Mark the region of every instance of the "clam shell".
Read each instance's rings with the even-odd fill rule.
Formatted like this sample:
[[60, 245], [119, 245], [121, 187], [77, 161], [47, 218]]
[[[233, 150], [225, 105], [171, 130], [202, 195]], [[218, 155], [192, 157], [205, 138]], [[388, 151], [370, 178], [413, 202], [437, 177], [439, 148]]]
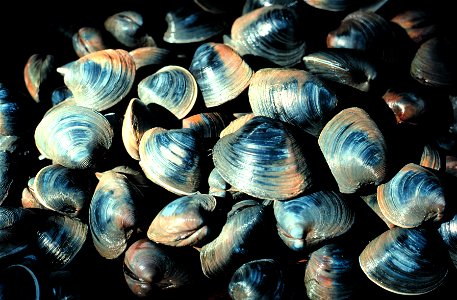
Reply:
[[220, 105], [236, 98], [248, 87], [250, 80], [254, 72], [251, 68], [235, 50], [224, 44], [211, 42], [201, 44], [195, 51], [189, 69], [195, 78], [202, 95], [205, 104], [208, 108]]
[[210, 214], [216, 209], [216, 197], [205, 194], [195, 194], [178, 198], [167, 204], [162, 209], [154, 218], [150, 224], [147, 233], [148, 238], [153, 241], [162, 244], [179, 247], [186, 246], [191, 246], [205, 242], [211, 232]]
[[77, 105], [88, 107], [98, 111], [106, 110], [114, 106], [126, 97], [134, 83], [136, 71], [136, 66], [132, 57], [126, 50], [120, 49], [106, 49], [88, 54], [76, 60], [57, 68], [57, 72], [63, 75], [64, 83], [70, 90]]
[[247, 122], [255, 116], [255, 114], [253, 113], [248, 113], [241, 116], [235, 118], [237, 119], [231, 121], [220, 133], [219, 137], [221, 138], [224, 136], [234, 132], [240, 128]]
[[419, 164], [420, 165], [426, 168], [433, 169], [439, 171], [443, 170], [444, 167], [445, 169], [445, 158], [441, 152], [438, 147], [431, 144], [425, 144], [423, 150]]
[[356, 0], [304, 0], [307, 4], [313, 7], [324, 10], [329, 11], [352, 11], [358, 9], [364, 1]]
[[294, 125], [317, 137], [326, 123], [334, 114], [336, 110], [338, 102], [337, 98], [334, 92], [326, 86], [326, 84], [317, 77], [303, 70], [288, 68], [265, 68], [257, 71], [252, 78], [250, 83], [248, 92], [250, 105], [254, 114], [265, 116], [280, 120]]
[[92, 109], [86, 107], [69, 105], [60, 105], [52, 108], [46, 113], [36, 127], [34, 135], [35, 143], [41, 155], [65, 167], [77, 169], [94, 168], [111, 146], [114, 133], [111, 125], [107, 119], [100, 113]]
[[261, 116], [255, 116], [236, 131], [220, 138], [213, 147], [213, 162], [221, 176], [236, 189], [259, 199], [280, 200], [290, 199], [311, 188], [314, 180], [304, 151], [299, 142], [287, 125], [281, 121]]
[[182, 120], [182, 128], [190, 128], [199, 132], [200, 132], [203, 138], [214, 139], [218, 139], [220, 136], [220, 134], [226, 127], [233, 118], [223, 113], [219, 112], [205, 112], [193, 115], [192, 115]]
[[160, 69], [156, 72], [146, 77], [139, 82], [137, 87], [139, 99], [146, 104], [155, 103], [165, 108], [175, 115], [179, 119], [183, 119], [192, 109], [196, 102], [198, 91], [197, 83], [193, 75], [185, 68], [175, 65], [169, 65]]
[[137, 70], [140, 68], [152, 65], [162, 65], [166, 63], [171, 55], [171, 51], [164, 48], [154, 47], [139, 47], [128, 52], [132, 57], [135, 64]]
[[417, 44], [419, 45], [431, 38], [437, 35], [439, 31], [438, 26], [434, 18], [433, 14], [429, 11], [425, 9], [417, 7], [410, 7], [403, 10], [394, 15], [390, 20], [403, 28], [411, 39]]
[[0, 136], [20, 136], [24, 133], [25, 125], [24, 127], [25, 113], [24, 106], [20, 105], [19, 99], [7, 85], [0, 83]]
[[49, 89], [48, 85], [51, 85], [52, 81], [52, 74], [56, 69], [56, 61], [54, 56], [50, 54], [35, 53], [31, 55], [28, 59], [24, 68], [24, 80], [26, 88], [32, 98], [38, 103], [45, 99], [47, 95], [45, 95], [47, 89]]
[[15, 164], [15, 157], [10, 153], [6, 151], [0, 150], [0, 205], [6, 200], [10, 191], [14, 188], [13, 183], [16, 177], [13, 171]]
[[152, 46], [157, 46], [152, 36], [145, 32], [145, 25], [143, 21], [143, 16], [138, 12], [130, 10], [125, 10], [111, 15], [105, 19], [104, 24], [104, 28], [119, 42], [123, 45], [129, 48], [147, 47]]
[[90, 53], [95, 52], [106, 49], [107, 47], [105, 44], [103, 36], [101, 30], [96, 28], [87, 26], [79, 28], [77, 32], [73, 34], [72, 38], [72, 42], [73, 48], [78, 57], [82, 57]]
[[457, 214], [455, 214], [451, 219], [441, 223], [440, 228], [439, 226], [438, 231], [442, 238], [450, 255], [450, 257], [455, 267], [456, 266], [457, 268]]
[[442, 185], [438, 176], [430, 170], [413, 163], [409, 163], [403, 167], [387, 182], [377, 187], [377, 197], [379, 206], [381, 211], [390, 222], [398, 226], [406, 228], [416, 227], [426, 222], [439, 222], [443, 217], [445, 212], [446, 202]]
[[150, 129], [144, 133], [139, 145], [140, 165], [147, 178], [153, 182], [173, 193], [180, 195], [188, 195], [196, 192], [199, 190], [202, 177], [202, 171], [201, 167], [203, 162], [202, 156], [203, 150], [203, 144], [202, 137], [195, 131], [189, 128], [173, 129], [167, 130], [160, 127], [156, 127]]
[[282, 5], [273, 5], [261, 7], [238, 17], [232, 24], [230, 37], [227, 37], [225, 43], [231, 46], [242, 56], [249, 55], [261, 57], [269, 61], [278, 66], [287, 67], [297, 65], [305, 54], [306, 44], [298, 29], [300, 27], [298, 16], [294, 10]]
[[306, 251], [326, 241], [344, 234], [350, 230], [355, 220], [355, 213], [341, 194], [334, 191], [319, 191], [284, 201], [275, 201], [273, 204], [274, 214], [277, 224], [278, 233], [283, 242], [291, 249], [295, 251]]
[[382, 184], [385, 179], [387, 170], [386, 144], [382, 133], [366, 111], [357, 107], [351, 107], [341, 111], [330, 120], [325, 126], [321, 132], [318, 139], [318, 144], [337, 183], [340, 191], [343, 193], [354, 193], [364, 187]]
[[426, 99], [419, 93], [414, 91], [397, 91], [393, 89], [388, 89], [382, 97], [394, 114], [397, 122], [397, 124], [409, 124], [413, 125], [420, 124], [422, 119], [428, 113], [429, 109]]
[[407, 295], [418, 295], [428, 293], [439, 287], [445, 279], [448, 272], [448, 256], [445, 250], [443, 242], [436, 233], [435, 231], [428, 231], [424, 228], [407, 228], [395, 227], [382, 233], [368, 243], [359, 256], [359, 263], [363, 271], [370, 280], [381, 287], [393, 293]]

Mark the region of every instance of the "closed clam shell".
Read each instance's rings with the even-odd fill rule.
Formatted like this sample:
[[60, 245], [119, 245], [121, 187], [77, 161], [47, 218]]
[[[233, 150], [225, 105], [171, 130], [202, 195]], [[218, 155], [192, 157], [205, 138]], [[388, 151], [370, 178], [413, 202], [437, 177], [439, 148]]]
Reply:
[[100, 255], [107, 259], [115, 259], [122, 255], [127, 248], [130, 241], [135, 233], [139, 228], [141, 219], [140, 214], [143, 197], [142, 192], [124, 175], [111, 170], [98, 174], [99, 180], [92, 197], [89, 208], [89, 227], [95, 248]]
[[341, 194], [336, 191], [321, 191], [315, 192], [284, 201], [276, 201], [273, 203], [274, 215], [276, 220], [278, 232], [280, 237], [289, 248], [295, 251], [305, 251], [326, 241], [344, 234], [350, 230], [355, 220], [355, 213]]
[[25, 119], [24, 108], [20, 103], [19, 98], [13, 92], [6, 84], [0, 83], [0, 136], [21, 136], [23, 133], [26, 126], [23, 125]]
[[355, 296], [356, 282], [355, 278], [357, 277], [358, 265], [357, 257], [349, 247], [338, 243], [330, 243], [323, 246], [311, 253], [305, 269], [304, 281], [308, 298], [312, 300], [323, 299], [351, 299]]
[[420, 165], [426, 168], [433, 169], [439, 171], [441, 171], [444, 167], [445, 169], [445, 158], [443, 154], [437, 146], [429, 143], [430, 144], [425, 144], [423, 150], [419, 164]]
[[49, 87], [47, 86], [52, 84], [52, 74], [56, 69], [56, 65], [55, 57], [50, 54], [35, 53], [30, 56], [27, 61], [23, 71], [25, 85], [27, 90], [32, 98], [38, 103], [45, 99], [47, 95], [45, 95]]
[[273, 259], [269, 259], [258, 259], [247, 262], [242, 265], [233, 273], [228, 286], [228, 292], [232, 300], [251, 299], [283, 299], [286, 295], [287, 286], [283, 269], [280, 263]]
[[299, 23], [298, 16], [294, 10], [283, 5], [275, 4], [273, 5], [261, 7], [240, 16], [232, 23], [230, 37], [227, 37], [225, 43], [231, 46], [242, 56], [249, 55], [261, 57], [279, 66], [286, 67], [292, 66], [298, 64], [304, 55], [306, 47], [305, 41], [298, 29], [300, 27]]
[[337, 183], [340, 191], [343, 193], [354, 193], [364, 187], [382, 184], [385, 178], [387, 170], [387, 159], [386, 155], [387, 147], [382, 133], [376, 124], [365, 110], [357, 107], [350, 107], [342, 110], [327, 123], [321, 132], [318, 139], [318, 144]]
[[139, 99], [146, 104], [153, 103], [157, 104], [165, 108], [175, 115], [179, 119], [186, 117], [193, 107], [196, 102], [198, 92], [197, 83], [194, 77], [186, 68], [175, 65], [169, 65], [160, 69], [153, 74], [146, 77], [139, 82], [137, 87]]
[[370, 60], [364, 53], [354, 49], [344, 48], [330, 48], [308, 54], [303, 57], [303, 61], [306, 69], [312, 74], [324, 79], [333, 81], [344, 84], [365, 92], [372, 90], [374, 85], [375, 87], [380, 80], [379, 69], [372, 60]]
[[195, 51], [189, 69], [195, 79], [202, 94], [206, 107], [214, 107], [222, 104], [234, 99], [242, 93], [248, 86], [251, 78], [254, 72], [251, 68], [235, 50], [225, 44], [213, 42], [202, 43]]
[[294, 125], [317, 137], [326, 123], [334, 114], [336, 110], [338, 102], [337, 98], [334, 92], [326, 86], [326, 84], [317, 77], [303, 70], [288, 68], [265, 68], [257, 71], [252, 78], [250, 83], [248, 92], [250, 105], [254, 114], [274, 118]]
[[450, 255], [450, 257], [455, 267], [456, 266], [457, 268], [457, 214], [455, 214], [452, 218], [446, 221], [441, 223], [440, 228], [439, 226], [438, 231], [445, 244], [448, 251]]
[[153, 65], [161, 65], [165, 64], [171, 55], [171, 51], [167, 49], [153, 46], [148, 46], [150, 47], [144, 46], [146, 47], [139, 47], [128, 52], [133, 58], [137, 70], [143, 67]]
[[159, 213], [154, 218], [150, 224], [147, 233], [149, 239], [155, 242], [171, 246], [181, 247], [184, 246], [191, 246], [204, 243], [211, 231], [211, 213], [216, 209], [216, 197], [206, 194], [195, 194], [178, 198], [165, 205]]
[[92, 173], [86, 170], [72, 169], [56, 164], [51, 164], [40, 169], [36, 175], [33, 182], [33, 189], [36, 200], [44, 207], [51, 210], [59, 212], [72, 217], [79, 216], [82, 209], [89, 205], [95, 185]]
[[132, 57], [126, 50], [120, 49], [105, 49], [90, 53], [76, 60], [57, 68], [57, 72], [63, 75], [64, 83], [70, 90], [77, 105], [88, 107], [98, 111], [102, 111], [110, 108], [124, 99], [130, 91], [135, 79], [136, 69], [135, 63]]
[[445, 212], [446, 202], [442, 185], [438, 176], [430, 170], [413, 163], [408, 163], [403, 167], [388, 181], [382, 184], [377, 187], [377, 197], [379, 206], [382, 212], [390, 222], [398, 226], [406, 228], [416, 227], [426, 222], [438, 222], [442, 219]]
[[431, 38], [437, 35], [439, 31], [437, 22], [435, 18], [431, 12], [423, 8], [417, 7], [410, 7], [400, 11], [391, 18], [391, 21], [397, 24], [403, 28], [411, 39], [417, 44], [419, 45]]
[[129, 48], [134, 48], [150, 46], [156, 46], [154, 39], [146, 32], [142, 14], [136, 11], [130, 10], [126, 10], [114, 14], [107, 17], [104, 22], [104, 28], [119, 42], [123, 45]]
[[233, 274], [241, 265], [254, 259], [258, 259], [262, 249], [259, 248], [267, 223], [267, 211], [262, 203], [252, 200], [241, 200], [233, 205], [231, 210], [227, 215], [227, 219], [218, 236], [210, 242], [204, 245], [200, 250], [200, 260], [202, 269], [205, 276], [209, 278], [214, 278], [224, 276], [224, 274]]
[[363, 272], [373, 282], [383, 288], [393, 293], [407, 295], [417, 295], [429, 293], [440, 286], [444, 281], [448, 273], [448, 257], [443, 243], [436, 231], [423, 228], [408, 228], [394, 227], [384, 232], [369, 242], [359, 255], [359, 263]]
[[102, 158], [111, 146], [114, 133], [111, 125], [107, 119], [100, 113], [92, 109], [86, 107], [69, 105], [60, 105], [52, 108], [45, 114], [35, 129], [34, 137], [36, 145], [41, 155], [65, 167], [77, 169], [93, 168]]
[[388, 89], [382, 97], [394, 114], [397, 122], [397, 124], [408, 124], [415, 125], [420, 123], [429, 110], [429, 106], [425, 97], [419, 93], [415, 91]]
[[165, 16], [165, 20], [167, 24], [167, 28], [163, 36], [163, 40], [168, 43], [175, 44], [180, 44], [201, 42], [209, 39], [223, 32], [228, 27], [228, 23], [224, 15], [213, 14], [213, 13], [206, 11], [203, 8], [192, 1], [188, 1], [177, 7], [169, 11]]
[[313, 176], [303, 148], [286, 123], [265, 116], [255, 116], [236, 131], [220, 138], [213, 147], [213, 162], [222, 177], [236, 189], [259, 199], [280, 200], [290, 199], [311, 188], [313, 181]]
[[105, 44], [103, 35], [100, 29], [93, 27], [85, 26], [78, 29], [78, 31], [73, 34], [72, 38], [72, 42], [73, 48], [78, 57], [82, 57], [87, 54], [108, 48]]
[[155, 127], [148, 130], [144, 133], [139, 145], [140, 165], [147, 178], [153, 182], [173, 193], [180, 195], [188, 195], [197, 192], [200, 187], [202, 176], [202, 171], [201, 166], [203, 162], [202, 156], [203, 152], [203, 143], [202, 138], [197, 132], [190, 128], [170, 129], [169, 130], [159, 127]]

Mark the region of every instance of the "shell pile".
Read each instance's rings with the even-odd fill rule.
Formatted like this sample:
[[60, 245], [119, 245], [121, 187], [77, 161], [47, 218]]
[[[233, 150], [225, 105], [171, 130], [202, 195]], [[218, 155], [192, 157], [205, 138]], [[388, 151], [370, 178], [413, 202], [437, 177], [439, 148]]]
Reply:
[[0, 69], [0, 299], [7, 299], [218, 299], [358, 299], [374, 293], [388, 300], [408, 296], [439, 298], [453, 291], [457, 264], [457, 66], [455, 33], [448, 29], [445, 9], [427, 1], [351, 0], [173, 0], [151, 9], [134, 1], [99, 11], [86, 7], [73, 10], [74, 17], [58, 16], [47, 26], [37, 26], [49, 13], [44, 9], [31, 12], [29, 18], [33, 33], [23, 34], [17, 58], [9, 52], [3, 56], [15, 70]]

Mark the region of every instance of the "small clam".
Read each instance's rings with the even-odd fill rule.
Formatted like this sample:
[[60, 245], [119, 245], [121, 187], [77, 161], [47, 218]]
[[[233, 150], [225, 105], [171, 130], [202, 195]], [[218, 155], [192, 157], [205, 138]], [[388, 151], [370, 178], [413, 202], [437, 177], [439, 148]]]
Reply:
[[359, 263], [363, 271], [370, 280], [381, 287], [393, 293], [407, 295], [417, 295], [429, 293], [440, 286], [444, 281], [448, 272], [448, 255], [442, 241], [436, 231], [424, 228], [408, 228], [394, 227], [382, 233], [374, 239], [369, 242], [359, 255]]
[[285, 273], [282, 266], [278, 261], [271, 259], [257, 259], [245, 263], [238, 268], [233, 274], [228, 285], [228, 292], [232, 300], [259, 299], [267, 299], [276, 300], [285, 299], [286, 293], [286, 286]]
[[89, 227], [95, 248], [102, 257], [109, 259], [114, 259], [122, 255], [127, 248], [129, 242], [142, 225], [140, 214], [143, 199], [143, 195], [139, 189], [124, 175], [111, 170], [97, 174], [99, 181], [93, 194], [89, 209]]
[[140, 47], [157, 46], [152, 36], [145, 32], [145, 25], [143, 22], [143, 16], [139, 13], [135, 11], [128, 10], [116, 13], [106, 18], [104, 22], [104, 28], [120, 43], [128, 48], [136, 48]]
[[141, 139], [139, 146], [140, 166], [148, 179], [171, 192], [180, 195], [188, 195], [197, 192], [200, 187], [203, 171], [201, 167], [203, 163], [203, 142], [202, 138], [197, 132], [190, 128], [172, 129], [168, 130], [160, 127], [155, 127], [146, 131]]
[[257, 71], [252, 78], [250, 83], [248, 92], [250, 105], [254, 114], [281, 120], [296, 126], [313, 135], [317, 137], [327, 121], [332, 118], [336, 110], [338, 101], [334, 92], [327, 87], [326, 83], [322, 81], [316, 76], [303, 70], [288, 68], [264, 68]]
[[90, 53], [76, 60], [57, 68], [57, 72], [63, 75], [64, 83], [71, 90], [75, 104], [95, 109], [93, 110], [101, 111], [112, 107], [126, 97], [134, 83], [136, 71], [136, 66], [132, 56], [126, 50], [120, 49], [105, 49]]
[[397, 24], [403, 28], [411, 39], [417, 44], [420, 45], [428, 39], [437, 35], [439, 31], [437, 22], [435, 21], [432, 13], [426, 9], [418, 7], [412, 7], [407, 9], [400, 11], [391, 18], [391, 21]]
[[378, 185], [384, 181], [387, 171], [387, 158], [386, 154], [387, 148], [383, 135], [376, 124], [364, 109], [356, 107], [353, 107], [344, 109], [332, 118], [325, 126], [321, 132], [318, 139], [318, 143], [328, 165], [338, 185], [339, 189], [342, 193], [353, 193], [365, 187]]
[[197, 83], [193, 75], [186, 69], [180, 66], [174, 65], [169, 65], [160, 69], [153, 74], [146, 77], [139, 82], [137, 87], [139, 99], [146, 104], [154, 103], [165, 108], [175, 115], [179, 119], [183, 119], [192, 109], [196, 102], [198, 91]]
[[189, 70], [195, 78], [203, 97], [206, 107], [214, 107], [220, 105], [236, 98], [248, 87], [250, 80], [254, 72], [251, 68], [235, 50], [225, 44], [212, 42], [208, 42], [200, 45], [194, 52]]
[[277, 4], [258, 8], [239, 17], [232, 23], [231, 32], [230, 36], [224, 36], [226, 44], [230, 45], [242, 56], [249, 55], [261, 57], [269, 61], [278, 66], [287, 67], [297, 65], [304, 55], [306, 47], [305, 41], [301, 34], [298, 16], [294, 10], [282, 5]]
[[44, 101], [48, 100], [47, 98], [49, 95], [53, 85], [55, 84], [55, 79], [53, 74], [56, 70], [56, 60], [54, 56], [50, 54], [35, 53], [31, 55], [28, 59], [24, 68], [24, 80], [27, 90], [32, 98], [38, 103]]
[[73, 48], [78, 56], [78, 57], [82, 57], [87, 54], [108, 48], [105, 44], [103, 36], [101, 30], [95, 28], [86, 26], [79, 28], [77, 32], [73, 34], [72, 39]]
[[101, 159], [106, 154], [112, 143], [114, 133], [111, 125], [107, 119], [100, 113], [92, 109], [83, 106], [63, 105], [58, 105], [50, 109], [43, 117], [35, 129], [34, 137], [36, 145], [41, 155], [65, 167], [78, 169], [93, 168]]
[[311, 188], [313, 181], [311, 169], [304, 150], [293, 132], [286, 123], [265, 116], [255, 116], [234, 132], [221, 137], [215, 144], [213, 150], [213, 162], [221, 176], [231, 185], [238, 190], [254, 197], [262, 199], [279, 200], [290, 199]]
[[377, 187], [377, 197], [379, 206], [382, 212], [389, 221], [398, 226], [406, 228], [416, 227], [426, 222], [438, 222], [442, 219], [445, 212], [446, 202], [442, 185], [438, 176], [430, 170], [413, 163], [408, 163], [391, 178], [388, 182], [381, 184]]
[[344, 234], [350, 230], [355, 220], [355, 213], [344, 198], [342, 194], [332, 191], [319, 191], [284, 201], [275, 201], [273, 204], [274, 214], [277, 224], [278, 233], [283, 242], [291, 249], [295, 251], [306, 251], [328, 240]]
[[163, 48], [155, 47], [139, 47], [128, 52], [133, 58], [137, 70], [144, 67], [154, 65], [162, 65], [166, 63], [171, 55], [171, 51], [167, 49]]
[[435, 170], [440, 171], [444, 168], [445, 168], [445, 158], [438, 147], [431, 144], [425, 144], [423, 150], [419, 164], [424, 167]]
[[186, 246], [200, 245], [205, 242], [208, 237], [211, 233], [211, 213], [216, 209], [216, 199], [214, 196], [205, 194], [195, 194], [178, 198], [167, 204], [163, 208], [154, 218], [149, 226], [147, 233], [148, 238], [153, 241], [162, 244], [179, 247]]
[[388, 89], [382, 97], [394, 114], [397, 122], [397, 124], [408, 124], [415, 125], [421, 122], [421, 121], [427, 113], [428, 109], [427, 99], [419, 93], [414, 91], [402, 90]]

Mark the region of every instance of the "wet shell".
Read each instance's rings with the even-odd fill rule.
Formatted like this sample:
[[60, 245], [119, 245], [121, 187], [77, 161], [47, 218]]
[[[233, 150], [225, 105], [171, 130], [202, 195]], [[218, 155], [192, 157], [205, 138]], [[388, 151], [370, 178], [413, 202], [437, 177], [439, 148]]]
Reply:
[[257, 56], [268, 60], [278, 66], [287, 67], [298, 64], [303, 57], [306, 49], [306, 44], [298, 29], [300, 27], [298, 17], [293, 9], [280, 5], [271, 5], [256, 9], [237, 18], [232, 24], [230, 37], [226, 37], [225, 43], [230, 45], [242, 56], [248, 55]]
[[411, 7], [411, 8], [401, 11], [391, 18], [391, 21], [397, 24], [403, 28], [411, 39], [417, 44], [419, 45], [431, 38], [437, 35], [439, 31], [433, 15], [428, 11], [424, 9]]
[[13, 187], [13, 183], [15, 179], [14, 167], [15, 165], [15, 157], [10, 153], [6, 151], [0, 150], [0, 205], [6, 200], [9, 194]]
[[123, 11], [114, 14], [106, 18], [104, 24], [104, 28], [119, 42], [123, 45], [129, 48], [136, 48], [140, 47], [157, 46], [152, 36], [145, 32], [145, 26], [143, 22], [143, 16], [139, 13], [135, 11]]
[[204, 100], [206, 107], [214, 107], [220, 105], [236, 98], [248, 87], [250, 80], [254, 72], [251, 68], [242, 58], [239, 54], [230, 47], [221, 43], [209, 42], [200, 45], [194, 53], [189, 70], [195, 78]]
[[94, 168], [106, 153], [110, 147], [112, 143], [114, 133], [111, 125], [107, 119], [100, 113], [87, 107], [77, 106], [67, 106], [55, 106], [47, 112], [37, 126], [34, 135], [35, 143], [41, 155], [65, 167], [77, 169]]
[[333, 191], [319, 191], [285, 201], [275, 201], [273, 204], [274, 214], [277, 224], [278, 233], [280, 237], [289, 248], [295, 251], [305, 251], [328, 240], [344, 234], [351, 228], [355, 220], [355, 213], [341, 194]]
[[193, 194], [195, 195], [184, 196], [174, 200], [166, 205], [153, 219], [148, 229], [147, 234], [148, 238], [153, 241], [158, 243], [176, 247], [197, 245], [203, 243], [211, 232], [211, 213], [216, 209], [216, 197], [205, 194]]
[[196, 102], [198, 91], [197, 83], [193, 75], [186, 69], [180, 66], [174, 65], [169, 65], [160, 69], [156, 72], [146, 77], [139, 82], [137, 87], [140, 100], [146, 104], [155, 103], [165, 108], [175, 115], [179, 119], [186, 117], [193, 107]]
[[127, 248], [130, 241], [134, 234], [139, 228], [141, 219], [140, 214], [143, 195], [139, 189], [124, 175], [113, 171], [107, 171], [98, 174], [99, 180], [92, 197], [89, 209], [89, 224], [93, 242], [95, 248], [101, 256], [107, 259], [114, 259], [122, 255]]
[[105, 49], [85, 55], [85, 56], [57, 68], [57, 72], [63, 75], [64, 83], [70, 90], [77, 105], [88, 107], [98, 111], [102, 111], [110, 108], [121, 101], [129, 92], [134, 82], [136, 71], [135, 63], [132, 57], [127, 51], [120, 49]]
[[378, 185], [383, 182], [386, 176], [387, 169], [386, 144], [383, 135], [375, 123], [368, 114], [363, 109], [356, 107], [352, 107], [343, 110], [331, 119], [325, 126], [320, 134], [318, 141], [319, 146], [338, 185], [339, 189], [342, 193], [354, 193], [364, 187]]
[[445, 167], [444, 157], [437, 146], [433, 146], [432, 144], [425, 144], [423, 150], [419, 164], [423, 167], [440, 171]]
[[333, 81], [350, 86], [362, 91], [367, 92], [373, 89], [373, 86], [376, 86], [380, 80], [378, 69], [374, 62], [367, 57], [364, 53], [353, 49], [343, 48], [333, 48], [311, 53], [303, 57], [303, 61], [306, 69], [311, 73], [321, 78]]
[[229, 3], [224, 1], [216, 0], [194, 0], [194, 2], [206, 11], [215, 14], [233, 13], [234, 12], [239, 13], [239, 11], [243, 5], [245, 1], [243, 0], [238, 0], [232, 1]]
[[95, 185], [94, 183], [95, 175], [92, 179], [93, 173], [84, 170], [72, 169], [56, 164], [52, 164], [44, 167], [38, 171], [33, 181], [33, 194], [39, 204], [48, 209], [59, 212], [72, 217], [79, 216], [82, 209], [89, 205]]
[[51, 97], [51, 101], [53, 106], [58, 104], [70, 98], [72, 98], [72, 93], [68, 88], [66, 85], [55, 88], [52, 92]]
[[[172, 248], [161, 245], [151, 241], [145, 238], [136, 241], [126, 250], [123, 262], [123, 269], [124, 277], [128, 287], [136, 297], [158, 296], [161, 291], [173, 291], [191, 287], [195, 285], [200, 278], [201, 272], [189, 261], [192, 257], [185, 252], [174, 252]], [[194, 265], [198, 267], [198, 263]]]
[[220, 133], [219, 137], [221, 138], [224, 136], [234, 132], [240, 128], [251, 119], [256, 115], [253, 113], [248, 113], [241, 116], [235, 118], [237, 119], [231, 121]]
[[312, 252], [306, 265], [304, 281], [308, 298], [312, 300], [323, 299], [351, 299], [355, 296], [354, 292], [356, 288], [355, 284], [357, 276], [358, 266], [357, 256], [352, 253], [349, 247], [339, 244], [332, 243], [327, 244]]
[[428, 293], [437, 288], [442, 284], [445, 279], [448, 272], [448, 256], [445, 250], [443, 242], [436, 233], [435, 231], [428, 231], [424, 228], [408, 228], [395, 227], [386, 231], [368, 243], [359, 256], [359, 263], [363, 271], [369, 279], [381, 287], [393, 293], [407, 295], [418, 295]]
[[200, 251], [200, 260], [202, 269], [205, 276], [209, 278], [214, 278], [222, 276], [225, 274], [232, 274], [243, 264], [255, 259], [259, 259], [258, 255], [260, 254], [259, 244], [264, 233], [266, 224], [266, 218], [267, 211], [263, 205], [256, 201], [252, 200], [242, 200], [234, 204], [227, 216], [227, 220], [218, 236], [213, 240], [202, 247]]
[[363, 1], [357, 0], [305, 0], [305, 2], [309, 5], [319, 9], [330, 11], [351, 11], [355, 10], [360, 7]]
[[447, 221], [442, 223], [439, 228], [438, 231], [442, 238], [450, 255], [450, 257], [455, 267], [456, 266], [457, 268], [457, 214]]
[[182, 128], [190, 128], [199, 132], [200, 132], [203, 138], [214, 139], [218, 139], [220, 134], [226, 127], [233, 118], [223, 113], [219, 112], [206, 112], [202, 113], [196, 114], [183, 119], [182, 122]]
[[78, 57], [82, 57], [87, 54], [95, 52], [106, 49], [107, 47], [105, 44], [104, 39], [102, 33], [99, 29], [92, 27], [81, 27], [77, 32], [73, 34], [72, 38], [72, 42], [73, 48]]
[[204, 10], [200, 6], [196, 5], [193, 1], [189, 1], [168, 12], [165, 16], [165, 20], [167, 24], [167, 29], [163, 36], [163, 40], [168, 43], [175, 44], [180, 44], [201, 42], [209, 39], [223, 32], [228, 26], [225, 16], [214, 14]]
[[162, 65], [166, 63], [171, 55], [171, 51], [167, 49], [163, 48], [155, 47], [139, 47], [128, 52], [132, 57], [135, 64], [137, 70], [143, 67], [153, 65]]
[[257, 299], [273, 299], [277, 300], [282, 299], [286, 296], [286, 288], [285, 275], [281, 265], [278, 261], [271, 259], [258, 259], [243, 264], [236, 270], [232, 276], [228, 286], [228, 292], [232, 300]]
[[255, 116], [236, 131], [221, 138], [215, 143], [213, 150], [213, 162], [221, 176], [230, 184], [238, 190], [256, 198], [274, 200], [283, 200], [292, 198], [312, 187], [313, 177], [305, 154], [298, 141], [286, 124], [281, 121], [261, 116]]
[[188, 195], [196, 192], [199, 190], [202, 177], [202, 172], [201, 165], [203, 162], [202, 156], [203, 152], [203, 144], [202, 137], [195, 131], [189, 128], [173, 129], [168, 130], [159, 127], [155, 127], [145, 132], [139, 144], [140, 166], [148, 179], [171, 192], [180, 195]]
[[242, 12], [242, 14], [245, 14], [259, 8], [266, 6], [275, 5], [282, 5], [286, 6], [295, 4], [298, 0], [246, 0], [243, 7]]
[[445, 211], [446, 203], [442, 186], [439, 177], [431, 171], [419, 165], [413, 163], [409, 163], [400, 170], [387, 182], [377, 187], [377, 197], [379, 206], [382, 212], [389, 221], [398, 226], [406, 228], [416, 227], [426, 222], [439, 222], [443, 217]]
[[127, 152], [132, 158], [136, 160], [140, 160], [139, 151], [139, 144], [144, 132], [154, 127], [154, 115], [147, 105], [138, 98], [132, 98], [127, 106], [126, 111], [122, 120], [122, 132], [121, 130], [123, 144]]
[[252, 78], [250, 83], [248, 92], [250, 105], [254, 114], [274, 118], [294, 125], [317, 137], [327, 121], [333, 117], [337, 107], [338, 101], [334, 92], [330, 89], [317, 77], [303, 70], [287, 68], [265, 68], [257, 71]]
[[24, 79], [27, 90], [32, 98], [38, 103], [46, 97], [46, 95], [43, 95], [49, 87], [46, 85], [51, 85], [52, 79], [51, 81], [52, 75], [51, 74], [56, 71], [56, 66], [55, 57], [50, 54], [41, 54], [37, 53], [31, 55], [27, 61], [24, 70]]
[[397, 124], [407, 124], [414, 125], [419, 124], [424, 117], [427, 113], [428, 109], [428, 105], [426, 100], [421, 94], [414, 91], [401, 91], [393, 89], [388, 89], [382, 97], [394, 114], [397, 122]]
[[25, 115], [24, 107], [20, 105], [19, 98], [14, 98], [18, 95], [13, 94], [11, 89], [4, 84], [0, 83], [0, 136], [18, 136], [22, 135], [26, 126], [24, 126]]

